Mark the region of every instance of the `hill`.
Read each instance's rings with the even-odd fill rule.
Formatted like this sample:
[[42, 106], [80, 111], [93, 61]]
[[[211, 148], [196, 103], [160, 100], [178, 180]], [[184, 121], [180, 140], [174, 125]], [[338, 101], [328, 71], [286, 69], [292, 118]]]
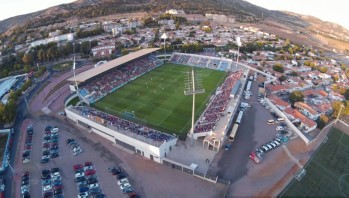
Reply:
[[[233, 16], [237, 22], [244, 23], [249, 23], [259, 26], [267, 31], [270, 27], [271, 31], [275, 30], [276, 35], [280, 29], [286, 32], [291, 32], [295, 37], [299, 37], [299, 41], [303, 40], [304, 35], [309, 36], [309, 40], [313, 40], [314, 45], [320, 43], [325, 49], [330, 49], [334, 46], [327, 46], [332, 43], [336, 42], [349, 44], [349, 31], [337, 24], [320, 20], [314, 17], [288, 12], [274, 11], [263, 8], [242, 0], [79, 0], [72, 3], [59, 5], [40, 11], [10, 18], [0, 22], [0, 32], [8, 34], [12, 31], [24, 32], [28, 29], [31, 29], [57, 23], [67, 23], [71, 25], [74, 20], [80, 21], [86, 19], [92, 19], [96, 17], [104, 16], [123, 13], [138, 12], [154, 13], [163, 12], [167, 9], [182, 9], [187, 13], [203, 14], [208, 13], [224, 14]], [[341, 50], [349, 49], [349, 46], [343, 45]]]

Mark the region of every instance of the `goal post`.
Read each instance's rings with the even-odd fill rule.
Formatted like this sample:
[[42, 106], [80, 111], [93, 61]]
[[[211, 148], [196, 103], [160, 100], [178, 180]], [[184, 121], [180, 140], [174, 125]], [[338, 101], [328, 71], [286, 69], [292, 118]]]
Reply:
[[136, 116], [134, 111], [124, 111], [124, 113], [123, 113], [125, 117], [131, 118], [135, 118]]

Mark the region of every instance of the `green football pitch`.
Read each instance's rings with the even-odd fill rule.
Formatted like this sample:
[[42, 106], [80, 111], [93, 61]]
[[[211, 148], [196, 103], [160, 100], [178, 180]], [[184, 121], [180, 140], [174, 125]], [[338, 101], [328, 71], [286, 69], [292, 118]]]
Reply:
[[[98, 109], [111, 114], [116, 115], [121, 117], [171, 134], [184, 135], [190, 130], [192, 102], [192, 96], [188, 96], [184, 95], [185, 80], [187, 79], [187, 72], [191, 71], [191, 67], [172, 64], [165, 64], [140, 77], [96, 102], [93, 106]], [[205, 108], [210, 96], [224, 80], [228, 73], [224, 72], [200, 68], [194, 68], [200, 76], [205, 93], [196, 95], [195, 113], [197, 119]]]
[[349, 197], [349, 136], [342, 132], [334, 128], [333, 128], [330, 133], [326, 142], [322, 143], [314, 155], [305, 167], [306, 173], [304, 177], [299, 181], [293, 179], [280, 195], [280, 197]]

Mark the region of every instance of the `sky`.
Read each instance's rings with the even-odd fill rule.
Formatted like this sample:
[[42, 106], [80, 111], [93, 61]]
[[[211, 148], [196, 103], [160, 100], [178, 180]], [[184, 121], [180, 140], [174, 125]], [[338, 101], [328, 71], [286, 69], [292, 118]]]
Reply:
[[29, 13], [41, 10], [57, 5], [65, 3], [69, 3], [74, 1], [76, 0], [0, 0], [0, 20], [6, 19], [15, 16]]
[[[245, 0], [256, 5], [272, 10], [282, 10], [295, 12], [300, 14], [311, 15], [319, 18], [323, 20], [337, 23], [343, 26], [349, 30], [349, 1], [347, 0]], [[2, 20], [14, 16], [24, 14], [41, 10], [46, 8], [64, 3], [72, 2], [75, 0], [0, 0], [0, 20]]]
[[301, 14], [314, 16], [320, 19], [325, 21], [334, 22], [344, 27], [349, 30], [349, 11], [348, 13], [349, 5], [349, 0], [244, 0], [251, 3], [265, 8], [271, 10], [278, 10], [289, 11]]

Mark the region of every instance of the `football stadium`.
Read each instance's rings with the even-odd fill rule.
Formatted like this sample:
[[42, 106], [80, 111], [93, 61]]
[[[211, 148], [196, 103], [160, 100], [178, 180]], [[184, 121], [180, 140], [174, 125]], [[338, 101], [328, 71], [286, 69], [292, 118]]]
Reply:
[[[232, 90], [237, 90], [236, 86], [240, 85], [239, 80], [243, 75], [243, 70], [232, 71], [232, 61], [228, 59], [191, 54], [173, 53], [168, 63], [156, 58], [159, 48], [148, 48], [131, 53], [81, 73], [69, 79], [71, 83], [70, 88], [72, 92], [77, 92], [81, 102], [78, 106], [68, 106], [65, 110], [68, 118], [111, 141], [116, 145], [158, 162], [168, 154], [179, 139], [185, 139], [191, 128], [192, 104], [192, 95], [184, 95], [186, 82], [191, 78], [189, 74], [193, 71], [204, 92], [195, 95], [195, 115], [194, 138], [204, 137], [213, 132], [219, 124], [227, 127], [229, 120], [222, 119], [226, 114], [229, 101], [232, 96]], [[226, 122], [221, 124], [218, 122]]]

